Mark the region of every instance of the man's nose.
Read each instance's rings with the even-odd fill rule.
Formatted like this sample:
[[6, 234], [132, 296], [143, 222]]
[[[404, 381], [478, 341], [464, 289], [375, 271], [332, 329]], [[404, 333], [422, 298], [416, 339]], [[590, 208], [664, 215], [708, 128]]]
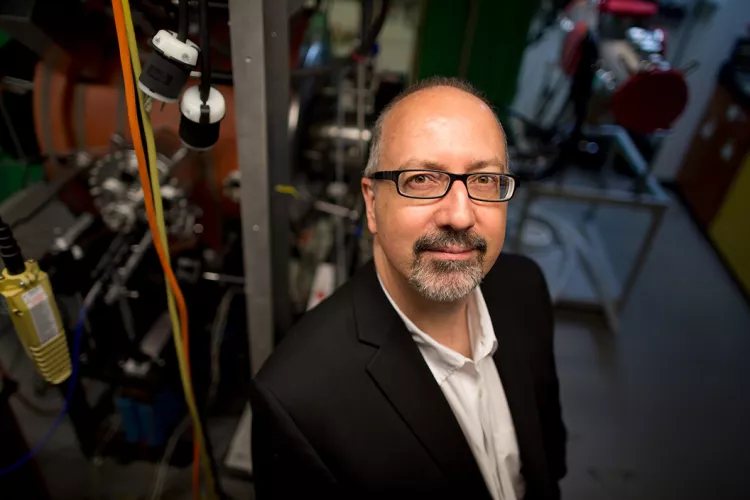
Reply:
[[438, 227], [450, 227], [457, 231], [461, 231], [469, 229], [473, 227], [475, 222], [474, 204], [470, 198], [465, 184], [457, 180], [454, 182], [449, 191], [440, 201], [438, 210], [435, 216], [435, 222]]

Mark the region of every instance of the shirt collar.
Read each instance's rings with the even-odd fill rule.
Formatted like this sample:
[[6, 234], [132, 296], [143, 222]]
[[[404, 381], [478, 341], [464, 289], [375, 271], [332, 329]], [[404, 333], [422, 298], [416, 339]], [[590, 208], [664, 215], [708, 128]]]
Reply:
[[487, 307], [479, 286], [475, 289], [470, 297], [467, 313], [473, 360], [437, 342], [429, 335], [420, 329], [401, 311], [384, 286], [378, 274], [378, 280], [385, 295], [406, 326], [438, 383], [440, 384], [454, 372], [462, 367], [467, 363], [477, 363], [486, 357], [492, 355], [497, 348], [497, 341]]

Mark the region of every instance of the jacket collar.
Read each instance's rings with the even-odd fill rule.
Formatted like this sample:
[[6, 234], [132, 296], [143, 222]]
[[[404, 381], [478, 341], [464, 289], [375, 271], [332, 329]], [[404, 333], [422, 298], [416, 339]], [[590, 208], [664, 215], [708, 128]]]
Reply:
[[[374, 263], [369, 261], [350, 282], [359, 341], [379, 348], [367, 366], [367, 371], [386, 397], [448, 477], [460, 479], [463, 487], [480, 488], [474, 497], [465, 494], [465, 498], [482, 498], [488, 495], [484, 481], [464, 435], [451, 409], [406, 327], [388, 300], [379, 284]], [[535, 344], [532, 340], [524, 342], [524, 336], [536, 333], [524, 331], [523, 314], [535, 314], [518, 307], [518, 298], [513, 296], [513, 289], [498, 279], [507, 274], [502, 254], [481, 287], [497, 339], [497, 347], [493, 356], [507, 399], [516, 432], [522, 464], [521, 472], [527, 482], [527, 498], [545, 498], [547, 468], [530, 361], [531, 352], [524, 347]]]
[[352, 281], [352, 296], [359, 340], [378, 348], [367, 366], [367, 371], [375, 383], [432, 457], [452, 484], [468, 498], [489, 498], [484, 480], [456, 418], [407, 329], [381, 289], [377, 278], [374, 263], [370, 262], [359, 271]]
[[516, 290], [500, 278], [512, 274], [504, 271], [505, 263], [502, 254], [481, 287], [495, 331], [498, 344], [493, 356], [506, 396], [516, 432], [522, 465], [521, 472], [527, 484], [526, 498], [546, 498], [547, 478], [548, 478], [543, 439], [543, 430], [539, 417], [540, 413], [537, 405], [536, 392], [530, 360], [534, 354], [529, 347], [537, 344], [535, 339], [526, 337], [539, 334], [525, 327], [524, 315], [535, 314], [533, 310], [519, 307], [520, 301], [514, 294]]

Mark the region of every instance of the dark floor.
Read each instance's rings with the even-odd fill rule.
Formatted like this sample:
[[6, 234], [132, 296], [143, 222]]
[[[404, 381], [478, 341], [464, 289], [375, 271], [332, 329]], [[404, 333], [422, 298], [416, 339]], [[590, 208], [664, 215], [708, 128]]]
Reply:
[[[671, 208], [631, 297], [622, 314], [621, 333], [615, 337], [586, 317], [559, 314], [556, 349], [565, 418], [570, 432], [568, 462], [570, 471], [562, 486], [566, 499], [750, 499], [750, 373], [747, 362], [750, 355], [750, 308], [710, 248], [680, 206]], [[612, 233], [627, 234], [622, 224], [609, 228], [600, 223], [605, 242], [618, 240]]]
[[[672, 207], [621, 318], [621, 332], [615, 337], [598, 316], [559, 312], [556, 348], [565, 418], [570, 432], [568, 461], [569, 473], [562, 484], [565, 498], [578, 500], [599, 499], [681, 500], [750, 498], [750, 373], [750, 308], [712, 251], [681, 207]], [[107, 459], [99, 468], [84, 461], [73, 440], [70, 428], [66, 422], [37, 458], [55, 499], [108, 498], [149, 498], [154, 466], [141, 465], [123, 467]], [[603, 214], [599, 223], [604, 242], [619, 264], [619, 254], [629, 249], [642, 230], [644, 220], [626, 215]], [[24, 381], [31, 381], [31, 369], [23, 355], [17, 357], [14, 335], [0, 340], [0, 354], [8, 367], [14, 357], [13, 370]], [[190, 498], [190, 471], [173, 469], [167, 480], [164, 498]], [[13, 402], [30, 443], [37, 442], [52, 420], [35, 416]], [[228, 418], [210, 425], [218, 456], [224, 456], [236, 421]], [[251, 484], [234, 478], [221, 479], [232, 498], [251, 498]], [[59, 405], [54, 394], [39, 404]]]

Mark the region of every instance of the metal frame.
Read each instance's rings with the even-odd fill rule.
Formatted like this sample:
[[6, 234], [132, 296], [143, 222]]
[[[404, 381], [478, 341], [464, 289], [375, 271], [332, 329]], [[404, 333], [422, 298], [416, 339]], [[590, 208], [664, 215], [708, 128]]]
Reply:
[[[601, 301], [593, 305], [601, 307], [612, 332], [619, 332], [619, 315], [630, 295], [660, 227], [665, 214], [672, 202], [651, 173], [650, 169], [625, 129], [616, 125], [584, 126], [583, 135], [591, 138], [612, 140], [605, 168], [609, 167], [618, 153], [626, 159], [642, 188], [639, 192], [610, 189], [597, 189], [546, 184], [532, 184], [521, 208], [521, 213], [517, 223], [515, 249], [519, 250], [524, 223], [533, 215], [532, 205], [535, 200], [546, 197], [585, 203], [591, 206], [581, 234], [579, 252], [584, 269]], [[592, 220], [596, 208], [603, 205], [638, 209], [650, 211], [651, 221], [618, 297], [612, 297], [607, 289], [605, 276], [612, 276], [611, 265], [607, 259]], [[567, 306], [590, 308], [592, 304], [558, 301]]]
[[273, 189], [275, 185], [289, 184], [288, 124], [289, 95], [288, 40], [288, 13], [286, 0], [229, 0], [229, 12], [237, 129], [238, 167], [241, 174], [241, 208], [245, 277], [245, 284], [251, 371], [255, 375], [272, 352], [277, 331], [286, 333], [291, 323], [288, 287], [288, 263], [289, 259], [287, 201]]

